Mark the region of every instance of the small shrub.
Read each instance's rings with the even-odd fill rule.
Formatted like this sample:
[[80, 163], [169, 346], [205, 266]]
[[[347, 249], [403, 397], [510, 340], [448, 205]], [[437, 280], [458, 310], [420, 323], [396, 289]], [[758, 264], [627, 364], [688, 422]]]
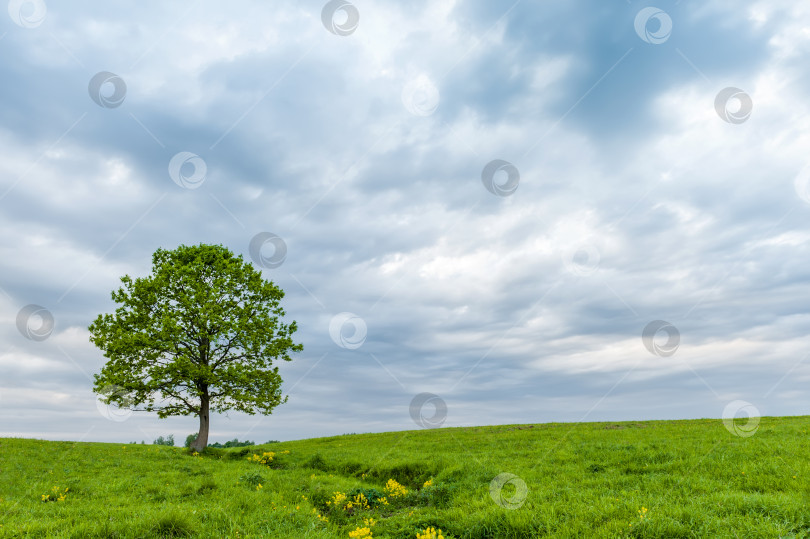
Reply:
[[187, 448], [191, 448], [191, 445], [195, 442], [196, 442], [198, 435], [198, 433], [194, 433], [189, 435], [188, 435], [185, 441], [184, 447]]
[[175, 444], [173, 433], [165, 438], [162, 435], [152, 442], [154, 445], [169, 446], [174, 446]]

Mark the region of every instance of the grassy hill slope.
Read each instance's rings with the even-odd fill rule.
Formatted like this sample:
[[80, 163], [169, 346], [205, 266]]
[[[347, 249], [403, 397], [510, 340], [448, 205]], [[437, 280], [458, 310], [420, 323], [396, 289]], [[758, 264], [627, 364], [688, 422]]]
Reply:
[[335, 537], [414, 538], [429, 527], [442, 528], [445, 538], [538, 537], [810, 537], [810, 417], [763, 418], [753, 436], [733, 435], [720, 420], [705, 420], [491, 426], [339, 436], [207, 452], [196, 457], [177, 447], [0, 439], [0, 537], [216, 537], [331, 538]]

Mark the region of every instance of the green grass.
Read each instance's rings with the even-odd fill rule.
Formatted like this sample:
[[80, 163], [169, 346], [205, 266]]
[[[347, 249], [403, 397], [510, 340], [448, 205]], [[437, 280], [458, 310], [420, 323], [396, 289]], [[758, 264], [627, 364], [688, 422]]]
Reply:
[[[213, 450], [197, 458], [178, 448], [148, 445], [55, 442], [21, 439], [0, 439], [0, 537], [200, 537], [347, 538], [367, 517], [374, 517], [373, 537], [415, 538], [417, 531], [432, 525], [454, 538], [537, 537], [810, 537], [810, 417], [763, 418], [752, 437], [734, 437], [719, 420], [519, 425], [461, 428], [339, 436], [241, 448]], [[394, 479], [409, 489], [407, 494], [370, 509], [343, 510], [326, 504], [334, 493], [362, 489], [370, 498], [383, 493], [387, 480]], [[516, 509], [501, 507], [490, 496], [490, 482], [500, 473], [516, 474], [529, 489], [523, 505]], [[277, 454], [269, 467], [247, 461], [246, 457], [267, 450]], [[55, 487], [69, 490], [64, 501], [41, 501]], [[507, 485], [502, 494], [507, 500], [516, 495], [515, 484]], [[421, 487], [431, 477], [433, 487]]]

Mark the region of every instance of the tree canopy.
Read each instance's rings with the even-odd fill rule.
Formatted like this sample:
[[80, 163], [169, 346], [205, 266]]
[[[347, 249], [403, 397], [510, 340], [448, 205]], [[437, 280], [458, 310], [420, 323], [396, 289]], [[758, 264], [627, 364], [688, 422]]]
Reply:
[[123, 286], [112, 293], [112, 299], [119, 305], [113, 314], [101, 314], [89, 327], [92, 341], [109, 360], [94, 378], [94, 391], [102, 395], [105, 403], [137, 410], [156, 411], [159, 417], [194, 415], [200, 418], [200, 430], [193, 448], [200, 452], [207, 446], [210, 412], [236, 411], [267, 414], [287, 399], [280, 394], [282, 380], [274, 363], [278, 360], [291, 361], [290, 353], [303, 351], [303, 345], [294, 343], [292, 337], [297, 328], [296, 322], [284, 323], [285, 310], [279, 304], [285, 293], [272, 282], [263, 278], [261, 272], [223, 246], [201, 244], [196, 246], [181, 246], [173, 250], [158, 249], [154, 254], [151, 276], [132, 279], [128, 274], [121, 278]]

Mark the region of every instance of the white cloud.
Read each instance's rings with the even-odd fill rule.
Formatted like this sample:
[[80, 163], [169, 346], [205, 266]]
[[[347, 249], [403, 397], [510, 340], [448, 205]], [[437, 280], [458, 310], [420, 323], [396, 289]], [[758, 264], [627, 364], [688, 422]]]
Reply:
[[[590, 418], [673, 417], [720, 414], [718, 399], [761, 396], [760, 409], [801, 414], [795, 386], [808, 372], [797, 359], [804, 345], [803, 295], [807, 208], [792, 183], [805, 164], [810, 118], [804, 96], [807, 8], [794, 4], [757, 3], [744, 11], [729, 1], [687, 7], [675, 27], [685, 36], [696, 23], [719, 32], [745, 24], [752, 35], [739, 35], [740, 45], [761, 44], [766, 60], [719, 65], [709, 50], [687, 51], [709, 82], [665, 46], [634, 50], [601, 85], [577, 77], [601, 61], [602, 48], [618, 46], [614, 34], [569, 35], [570, 44], [543, 41], [543, 31], [524, 38], [520, 24], [539, 7], [520, 6], [500, 21], [459, 2], [384, 5], [357, 1], [361, 26], [345, 38], [324, 30], [318, 5], [242, 3], [193, 7], [165, 5], [57, 8], [40, 30], [6, 36], [21, 52], [0, 62], [16, 83], [6, 85], [8, 126], [1, 134], [0, 195], [2, 246], [0, 315], [5, 322], [0, 360], [0, 417], [19, 417], [8, 432], [47, 437], [148, 438], [195, 429], [193, 417], [162, 422], [148, 415], [115, 426], [98, 414], [88, 378], [104, 360], [88, 341], [87, 323], [112, 306], [108, 296], [122, 274], [145, 275], [154, 249], [185, 243], [223, 243], [243, 254], [253, 234], [272, 230], [288, 242], [288, 258], [281, 268], [264, 272], [287, 290], [287, 312], [298, 321], [307, 352], [282, 370], [294, 397], [269, 418], [216, 417], [216, 435], [278, 439], [414, 427], [406, 411], [412, 392], [431, 391], [446, 396], [451, 412], [447, 425]], [[122, 75], [129, 89], [123, 106], [102, 110], [86, 96], [86, 81], [102, 68]], [[197, 151], [210, 170], [200, 190], [183, 191], [167, 177], [168, 160], [178, 151]], [[681, 330], [682, 345], [672, 358], [653, 357], [641, 344], [641, 328], [656, 318], [668, 320]], [[368, 323], [368, 340], [356, 351], [338, 349], [327, 333], [331, 315], [352, 311]], [[16, 312], [30, 302], [52, 310], [57, 328], [45, 342], [26, 341], [15, 329]], [[730, 84], [750, 93], [755, 107], [744, 124], [723, 123], [713, 107], [716, 94]], [[515, 194], [500, 198], [483, 189], [480, 170], [492, 159], [509, 160], [521, 173]], [[608, 131], [589, 130], [603, 119], [573, 120], [579, 109], [598, 97], [618, 108], [625, 92], [641, 96]], [[437, 107], [411, 114], [401, 96], [406, 84], [420, 76], [436, 87]], [[645, 70], [646, 53], [675, 74], [663, 89]], [[57, 411], [76, 419], [70, 431]], [[559, 25], [552, 12], [543, 24]]]

